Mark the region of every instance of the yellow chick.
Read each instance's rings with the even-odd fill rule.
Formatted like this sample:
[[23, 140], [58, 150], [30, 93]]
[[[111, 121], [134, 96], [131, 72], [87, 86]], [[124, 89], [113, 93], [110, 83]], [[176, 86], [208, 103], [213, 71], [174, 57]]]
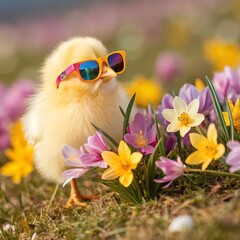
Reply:
[[[41, 71], [41, 80], [36, 95], [30, 100], [28, 110], [23, 119], [25, 134], [29, 142], [34, 145], [35, 163], [36, 167], [42, 176], [48, 180], [60, 183], [63, 181], [61, 174], [65, 170], [64, 160], [61, 151], [63, 145], [66, 144], [78, 148], [86, 142], [88, 136], [95, 134], [96, 131], [92, 125], [92, 123], [110, 134], [114, 138], [119, 141], [122, 137], [122, 128], [123, 118], [119, 109], [119, 105], [125, 110], [129, 100], [123, 89], [117, 81], [115, 72], [103, 62], [102, 65], [102, 72], [98, 80], [86, 82], [81, 81], [75, 70], [56, 87], [56, 79], [62, 72], [72, 64], [79, 62], [102, 57], [107, 56], [107, 50], [99, 40], [89, 37], [77, 37], [64, 42], [58, 46], [46, 60]], [[87, 205], [80, 201], [81, 197], [77, 189], [76, 180], [71, 180], [71, 195], [67, 204], [69, 206], [74, 203], [81, 206]]]

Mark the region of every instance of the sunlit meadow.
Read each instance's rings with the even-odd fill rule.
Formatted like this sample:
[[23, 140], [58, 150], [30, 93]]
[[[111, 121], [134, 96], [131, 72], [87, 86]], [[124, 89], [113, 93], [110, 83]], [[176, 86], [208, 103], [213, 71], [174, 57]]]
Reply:
[[[240, 219], [239, 191], [240, 177], [240, 40], [240, 5], [237, 0], [225, 1], [205, 1], [183, 0], [174, 2], [157, 0], [124, 2], [120, 1], [97, 1], [77, 3], [73, 0], [69, 4], [45, 3], [27, 6], [23, 1], [24, 10], [16, 3], [0, 3], [0, 91], [0, 239], [178, 239], [191, 239], [193, 235], [195, 239], [238, 239]], [[121, 141], [114, 139], [111, 132], [106, 132], [94, 125], [95, 131], [79, 149], [64, 143], [61, 153], [64, 159], [65, 169], [62, 173], [64, 184], [58, 185], [46, 181], [36, 170], [34, 164], [34, 145], [25, 138], [22, 122], [22, 118], [27, 110], [27, 102], [38, 90], [40, 75], [39, 70], [46, 56], [63, 40], [79, 35], [96, 37], [102, 41], [109, 51], [125, 50], [127, 55], [126, 71], [117, 78], [130, 98], [126, 109], [118, 107], [123, 119]], [[82, 202], [73, 206], [67, 200], [70, 185], [75, 178], [80, 186], [81, 193], [93, 196], [93, 200]], [[26, 17], [27, 10], [33, 13]]]

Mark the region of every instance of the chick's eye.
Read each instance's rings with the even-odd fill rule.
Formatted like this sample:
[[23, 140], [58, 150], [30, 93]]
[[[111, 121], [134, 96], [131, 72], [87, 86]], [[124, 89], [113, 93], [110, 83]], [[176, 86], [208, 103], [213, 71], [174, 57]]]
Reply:
[[79, 67], [80, 76], [81, 76], [83, 80], [93, 80], [97, 78], [99, 74], [99, 66], [97, 62], [95, 61], [88, 61], [81, 63]]

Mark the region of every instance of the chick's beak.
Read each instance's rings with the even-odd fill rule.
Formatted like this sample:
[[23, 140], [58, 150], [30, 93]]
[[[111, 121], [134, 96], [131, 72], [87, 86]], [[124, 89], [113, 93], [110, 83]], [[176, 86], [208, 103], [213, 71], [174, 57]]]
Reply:
[[108, 81], [117, 76], [117, 75], [111, 68], [104, 64], [103, 66], [102, 73], [100, 77], [100, 79], [102, 79], [104, 81]]

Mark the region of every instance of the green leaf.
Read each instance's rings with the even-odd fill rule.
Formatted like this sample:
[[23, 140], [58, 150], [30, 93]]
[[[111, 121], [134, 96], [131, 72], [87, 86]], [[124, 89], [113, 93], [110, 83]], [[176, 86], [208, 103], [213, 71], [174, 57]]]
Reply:
[[124, 111], [120, 105], [119, 108], [123, 117], [125, 118], [125, 116], [126, 116]]
[[132, 97], [127, 107], [127, 109], [125, 115], [123, 126], [123, 136], [126, 134], [128, 125], [129, 125], [129, 121], [131, 114], [132, 108], [135, 100], [136, 92]]
[[102, 130], [92, 123], [93, 127], [98, 131], [100, 131], [113, 145], [114, 143], [114, 146], [118, 147], [118, 142], [112, 138], [109, 134]]
[[230, 123], [230, 136], [231, 140], [234, 140], [234, 126], [232, 114], [228, 101], [227, 99], [226, 102], [226, 109], [229, 117]]
[[155, 193], [155, 187], [156, 183], [154, 182], [155, 170], [155, 162], [158, 156], [159, 151], [159, 147], [161, 143], [162, 140], [160, 139], [155, 147], [155, 148], [148, 161], [146, 171], [146, 198], [149, 199], [154, 197]]
[[162, 140], [161, 141], [160, 148], [160, 152], [161, 156], [165, 156], [166, 155], [165, 150], [163, 137], [162, 139], [160, 131], [159, 126], [159, 122], [157, 117], [156, 112], [153, 105], [151, 104], [153, 103], [149, 103], [151, 107], [152, 112], [154, 116], [154, 121], [156, 126], [157, 136], [158, 142], [161, 138]]
[[210, 91], [211, 96], [216, 113], [218, 117], [218, 119], [220, 123], [224, 136], [226, 140], [226, 141], [230, 140], [228, 131], [223, 117], [222, 112], [223, 111], [219, 102], [219, 100], [217, 96], [216, 92], [212, 83], [206, 75], [206, 81]]

